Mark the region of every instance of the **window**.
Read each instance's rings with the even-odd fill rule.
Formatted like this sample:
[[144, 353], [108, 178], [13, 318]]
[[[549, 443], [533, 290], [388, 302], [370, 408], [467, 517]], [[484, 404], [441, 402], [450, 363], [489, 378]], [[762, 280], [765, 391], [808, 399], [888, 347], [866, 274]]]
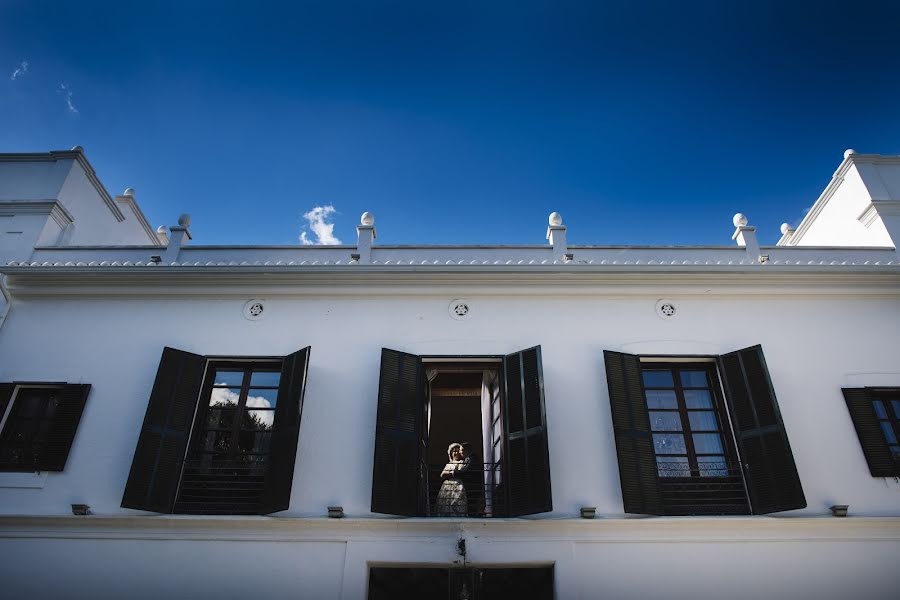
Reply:
[[0, 471], [63, 471], [86, 401], [91, 386], [84, 384], [0, 384], [0, 460]]
[[[514, 516], [552, 511], [547, 433], [539, 346], [501, 357], [422, 357], [386, 349], [382, 351], [373, 475], [372, 512], [409, 516]], [[464, 458], [460, 459], [458, 475], [443, 475], [448, 464], [448, 449], [450, 442], [469, 443]]]
[[665, 515], [770, 513], [807, 506], [760, 346], [756, 346], [718, 357], [665, 359], [637, 356], [608, 351], [604, 352], [625, 512]]
[[846, 388], [842, 390], [859, 438], [871, 474], [875, 477], [900, 477], [900, 388]]
[[202, 514], [265, 514], [288, 509], [290, 498], [309, 352], [306, 348], [281, 359], [215, 359], [165, 347], [155, 381], [122, 502], [123, 507], [167, 513]]
[[487, 568], [469, 568], [377, 567], [369, 568], [368, 600], [393, 600], [431, 598], [462, 600], [497, 598], [530, 598], [534, 600], [551, 600], [553, 596], [554, 567], [545, 567]]

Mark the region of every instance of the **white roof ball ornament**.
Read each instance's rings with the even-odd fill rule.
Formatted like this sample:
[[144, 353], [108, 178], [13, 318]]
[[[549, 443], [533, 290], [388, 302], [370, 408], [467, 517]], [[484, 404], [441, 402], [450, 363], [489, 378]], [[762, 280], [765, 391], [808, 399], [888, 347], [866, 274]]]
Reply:
[[124, 190], [123, 195], [125, 196], [134, 197], [135, 195], [135, 191], [133, 188], [129, 187]]
[[744, 214], [740, 213], [736, 213], [733, 218], [733, 223], [735, 227], [745, 227], [748, 223], [748, 219]]
[[560, 213], [556, 212], [552, 212], [549, 216], [549, 226], [561, 226], [563, 222], [563, 219]]
[[360, 220], [360, 224], [364, 226], [370, 226], [374, 225], [375, 219], [374, 214], [370, 212], [366, 211], [361, 215]]
[[182, 227], [189, 227], [191, 223], [191, 216], [186, 213], [179, 216], [178, 221], [178, 225]]
[[794, 229], [789, 223], [786, 222], [781, 224], [780, 228], [780, 232], [784, 235], [785, 235], [791, 231], [795, 230]]
[[167, 228], [165, 225], [161, 225], [156, 229], [157, 234], [163, 234], [167, 233]]
[[847, 148], [849, 149], [846, 149], [843, 155], [845, 159], [849, 158], [849, 156], [857, 154], [856, 150], [851, 148]]

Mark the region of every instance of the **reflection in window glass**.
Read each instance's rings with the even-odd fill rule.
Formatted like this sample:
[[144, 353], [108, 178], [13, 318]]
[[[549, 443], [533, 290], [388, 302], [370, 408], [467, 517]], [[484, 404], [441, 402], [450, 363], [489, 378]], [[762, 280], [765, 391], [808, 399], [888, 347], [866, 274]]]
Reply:
[[879, 400], [874, 400], [873, 403], [873, 407], [875, 411], [877, 418], [882, 419], [888, 419], [886, 412], [884, 404]]
[[240, 370], [223, 370], [221, 369], [216, 371], [216, 374], [214, 380], [214, 385], [234, 387], [240, 388], [243, 382], [244, 371]]
[[240, 388], [213, 388], [210, 395], [209, 406], [212, 407], [218, 407], [235, 406], [238, 404], [240, 396]]
[[278, 393], [278, 389], [264, 389], [250, 388], [246, 403], [247, 408], [275, 408]]
[[690, 477], [690, 467], [687, 457], [669, 456], [658, 456], [657, 461], [658, 473], [660, 477]]
[[251, 376], [250, 385], [252, 387], [278, 387], [280, 380], [280, 372], [262, 371], [254, 371]]
[[721, 437], [719, 434], [692, 434], [695, 451], [699, 454], [718, 454], [724, 452]]
[[671, 371], [667, 370], [663, 371], [655, 370], [643, 370], [642, 372], [643, 382], [645, 387], [673, 387], [674, 384]]
[[646, 390], [646, 399], [648, 408], [653, 409], [674, 409], [678, 407], [676, 394], [674, 390]]
[[687, 414], [689, 414], [690, 427], [692, 431], [718, 431], [718, 424], [715, 411], [692, 411]]
[[651, 428], [654, 431], [682, 431], [680, 416], [677, 412], [663, 412], [651, 411], [649, 414], [650, 418]]
[[697, 461], [698, 461], [699, 472], [701, 477], [727, 477], [728, 475], [727, 465], [724, 456], [718, 457], [698, 457]]
[[709, 390], [683, 390], [686, 407], [692, 409], [713, 408], [713, 403]]
[[882, 431], [888, 444], [897, 444], [897, 438], [895, 434], [892, 426], [890, 422], [883, 421], [880, 423]]
[[682, 384], [683, 387], [703, 388], [708, 387], [706, 371], [702, 370], [697, 371], [693, 370], [681, 370], [680, 372]]
[[658, 454], [684, 454], [686, 451], [684, 436], [681, 434], [653, 434], [655, 452]]

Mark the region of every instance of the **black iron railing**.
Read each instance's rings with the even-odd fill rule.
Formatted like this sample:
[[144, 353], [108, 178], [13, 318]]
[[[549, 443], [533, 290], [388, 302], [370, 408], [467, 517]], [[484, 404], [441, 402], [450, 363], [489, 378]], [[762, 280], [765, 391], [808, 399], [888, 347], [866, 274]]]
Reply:
[[218, 461], [207, 459], [184, 460], [183, 470], [174, 512], [186, 514], [258, 514], [265, 478], [265, 462], [227, 461]]
[[423, 464], [421, 468], [423, 488], [426, 496], [425, 511], [426, 516], [446, 517], [501, 517], [509, 514], [499, 463], [483, 463], [479, 462], [466, 464], [451, 474], [445, 474], [446, 464]]
[[733, 514], [749, 514], [750, 510], [745, 487], [739, 463], [718, 461], [714, 462], [701, 463], [698, 468], [692, 468], [686, 463], [658, 463], [659, 480], [663, 503], [666, 508], [666, 513], [672, 515]]

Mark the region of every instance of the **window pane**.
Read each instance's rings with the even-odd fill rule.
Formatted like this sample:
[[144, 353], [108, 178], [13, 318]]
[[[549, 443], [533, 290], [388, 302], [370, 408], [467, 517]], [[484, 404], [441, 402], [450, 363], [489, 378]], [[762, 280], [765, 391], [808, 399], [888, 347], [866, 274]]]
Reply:
[[888, 419], [886, 412], [884, 404], [879, 400], [873, 401], [873, 405], [876, 415], [880, 419]]
[[683, 387], [698, 387], [703, 388], [708, 387], [707, 377], [707, 373], [705, 370], [697, 371], [690, 371], [682, 370], [680, 373]]
[[890, 446], [891, 451], [894, 457], [896, 458], [900, 458], [900, 446]]
[[667, 370], [663, 371], [643, 370], [642, 372], [643, 382], [645, 387], [674, 387], [671, 371]]
[[713, 408], [712, 399], [708, 390], [684, 390], [684, 397], [687, 408]]
[[259, 371], [255, 371], [251, 374], [250, 387], [278, 387], [280, 379], [280, 372]]
[[717, 457], [698, 457], [697, 461], [699, 469], [699, 475], [702, 477], [726, 477], [729, 475], [724, 455]]
[[221, 409], [210, 408], [207, 413], [206, 426], [209, 429], [228, 429], [232, 427], [234, 416], [234, 409], [227, 408]]
[[686, 454], [685, 437], [681, 434], [653, 434], [655, 452], [658, 454]]
[[712, 411], [692, 411], [687, 414], [689, 414], [690, 429], [694, 431], [718, 431], [718, 421], [716, 417], [716, 413]]
[[247, 408], [274, 408], [276, 404], [278, 389], [259, 389], [251, 388], [248, 393], [246, 404]]
[[672, 409], [677, 408], [677, 399], [674, 391], [670, 390], [646, 390], [647, 407], [651, 409], [672, 408]]
[[272, 428], [275, 412], [274, 410], [247, 410], [241, 424], [241, 429], [246, 430], [268, 430]]
[[676, 412], [661, 412], [649, 411], [649, 418], [652, 431], [682, 431], [680, 415]]
[[244, 371], [238, 370], [221, 369], [216, 371], [216, 375], [214, 379], [214, 385], [220, 386], [241, 387], [242, 383], [243, 383]]
[[210, 407], [218, 407], [233, 406], [238, 405], [240, 388], [212, 388], [209, 404]]
[[693, 439], [695, 450], [698, 454], [716, 454], [724, 452], [721, 440], [721, 436], [718, 434], [693, 434]]
[[894, 414], [894, 418], [900, 420], [900, 400], [891, 400], [891, 404], [893, 409]]
[[658, 473], [660, 477], [690, 477], [690, 470], [687, 457], [674, 457], [658, 456], [657, 461]]
[[214, 431], [205, 433], [204, 445], [203, 450], [209, 452], [226, 452], [229, 450], [231, 443], [231, 432], [226, 432]]
[[24, 396], [19, 396], [16, 401], [18, 406], [17, 416], [21, 418], [36, 418], [41, 416], [43, 405], [43, 399], [41, 396], [33, 394], [28, 394]]
[[880, 423], [882, 431], [888, 444], [897, 444], [897, 439], [892, 426], [889, 422], [882, 422]]
[[270, 443], [271, 433], [265, 432], [241, 431], [239, 438], [239, 450], [244, 453], [250, 452], [257, 453], [263, 453], [268, 452]]

